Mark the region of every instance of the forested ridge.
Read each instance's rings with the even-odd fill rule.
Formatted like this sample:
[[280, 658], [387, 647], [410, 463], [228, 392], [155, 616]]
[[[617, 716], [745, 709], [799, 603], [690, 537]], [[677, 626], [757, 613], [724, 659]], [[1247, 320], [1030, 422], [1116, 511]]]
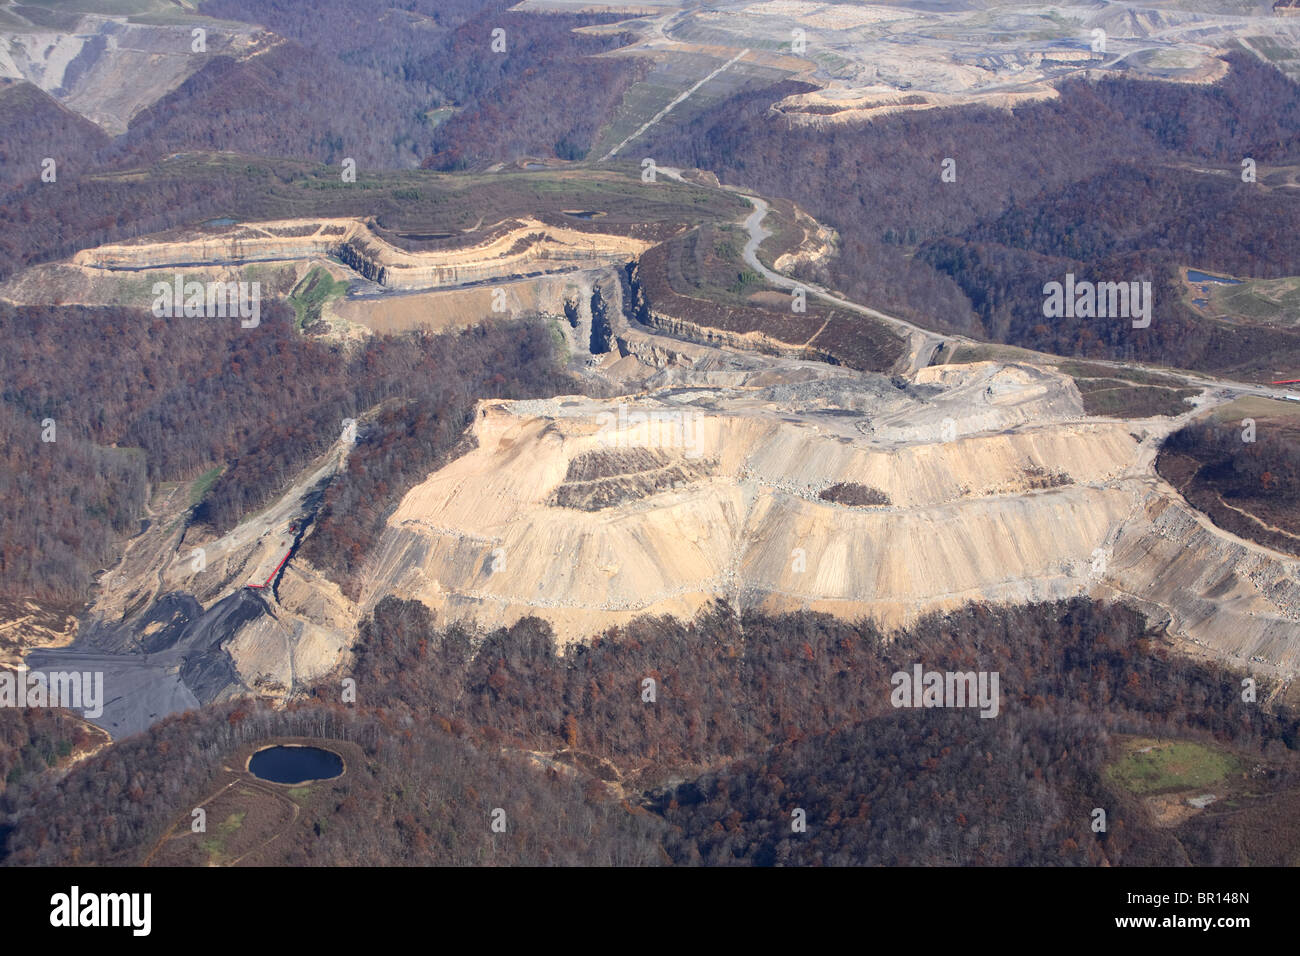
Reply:
[[[398, 5], [360, 8], [342, 0], [305, 4], [266, 0], [206, 0], [199, 9], [206, 15], [263, 26], [282, 38], [263, 45], [256, 56], [202, 55], [201, 66], [178, 87], [132, 117], [125, 133], [112, 138], [29, 83], [0, 86], [0, 185], [39, 181], [43, 158], [56, 158], [62, 176], [151, 163], [183, 150], [224, 151], [264, 157], [292, 157], [334, 164], [349, 156], [365, 169], [462, 168], [525, 156], [578, 159], [586, 155], [600, 127], [621, 103], [624, 91], [646, 68], [634, 59], [595, 59], [600, 54], [628, 43], [627, 34], [586, 35], [574, 29], [618, 20], [614, 15], [517, 13], [508, 0], [416, 0]], [[493, 51], [494, 30], [504, 30], [505, 52]]]
[[[1122, 358], [1248, 375], [1273, 364], [1300, 360], [1300, 336], [1293, 330], [1230, 327], [1201, 320], [1183, 300], [1173, 273], [1179, 264], [1266, 278], [1295, 273], [1300, 196], [1270, 184], [1265, 170], [1256, 184], [1241, 181], [1241, 160], [1250, 156], [1261, 168], [1300, 164], [1300, 88], [1271, 66], [1243, 53], [1231, 56], [1228, 76], [1214, 85], [1198, 86], [1115, 78], [1063, 82], [1058, 98], [1006, 111], [961, 107], [882, 117], [870, 123], [793, 128], [768, 106], [778, 98], [810, 88], [794, 82], [740, 94], [683, 125], [661, 124], [649, 133], [643, 149], [657, 160], [708, 169], [725, 181], [793, 200], [841, 234], [839, 254], [807, 274], [862, 302], [890, 310], [930, 327], [1067, 355]], [[1051, 320], [1043, 318], [1043, 285], [1068, 273], [1104, 281], [1152, 281], [1155, 314], [1148, 330], [1112, 318]], [[941, 161], [956, 161], [956, 182], [940, 181]]]
[[159, 319], [140, 309], [0, 306], [0, 431], [5, 443], [0, 473], [0, 575], [4, 595], [86, 600], [94, 571], [108, 565], [143, 513], [147, 482], [191, 479], [216, 465], [226, 469], [196, 508], [192, 518], [225, 532], [289, 483], [306, 464], [339, 439], [343, 420], [385, 406], [360, 433], [347, 470], [328, 492], [312, 556], [325, 568], [347, 576], [376, 535], [381, 518], [403, 492], [432, 469], [461, 437], [476, 399], [538, 397], [573, 389], [573, 382], [558, 369], [549, 332], [538, 322], [492, 320], [460, 333], [372, 338], [351, 352], [296, 333], [288, 306], [267, 302], [257, 329], [243, 329], [237, 320]]
[[1228, 531], [1287, 554], [1300, 556], [1300, 430], [1284, 419], [1249, 419], [1238, 422], [1207, 420], [1192, 422], [1167, 437], [1155, 464], [1159, 474], [1179, 490], [1190, 503]]
[[[3, 795], [10, 863], [134, 861], [202, 793], [230, 749], [243, 743], [290, 734], [355, 741], [369, 761], [332, 786], [338, 798], [328, 829], [285, 846], [285, 863], [520, 862], [776, 864], [1154, 864], [1262, 862], [1296, 851], [1300, 837], [1284, 824], [1263, 844], [1245, 826], [1254, 808], [1300, 784], [1300, 714], [1241, 701], [1238, 675], [1170, 651], [1134, 610], [1077, 600], [1012, 608], [969, 606], [893, 634], [820, 615], [737, 615], [722, 605], [692, 622], [642, 619], [559, 656], [546, 624], [533, 619], [487, 634], [436, 627], [423, 605], [388, 598], [362, 628], [355, 668], [357, 703], [342, 704], [333, 681], [317, 687], [313, 699], [279, 712], [246, 700], [173, 717], [74, 768], [61, 782], [22, 776]], [[1207, 814], [1176, 830], [1156, 826], [1148, 808], [1109, 779], [1103, 768], [1125, 733], [1195, 740], [1239, 754], [1256, 800], [1242, 813]], [[893, 709], [890, 674], [918, 663], [931, 670], [997, 670], [1001, 677], [1001, 713], [988, 720], [973, 710]], [[493, 859], [472, 853], [487, 837], [484, 816], [495, 806], [507, 807], [520, 838], [500, 844]], [[556, 775], [511, 755], [546, 752], [580, 772]], [[1094, 807], [1106, 808], [1110, 826], [1100, 835], [1089, 828]], [[807, 812], [807, 833], [789, 827], [794, 807]], [[656, 680], [656, 701], [642, 699], [645, 678]], [[577, 827], [593, 833], [589, 845], [572, 838]]]
[[[91, 157], [109, 143], [109, 136], [88, 120], [72, 112], [30, 83], [0, 79], [0, 186], [10, 187], [25, 181], [38, 180], [45, 171], [42, 164], [47, 157], [63, 160], [62, 171], [66, 176], [92, 167]], [[60, 167], [56, 164], [53, 172], [57, 176]]]

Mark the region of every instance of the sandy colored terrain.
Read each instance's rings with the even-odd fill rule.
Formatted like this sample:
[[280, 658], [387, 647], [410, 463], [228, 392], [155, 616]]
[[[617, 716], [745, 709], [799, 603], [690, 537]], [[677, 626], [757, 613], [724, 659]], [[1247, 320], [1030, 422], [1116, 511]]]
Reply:
[[[1086, 419], [1070, 382], [1034, 368], [983, 364], [928, 369], [915, 387], [899, 391], [863, 375], [753, 389], [671, 389], [618, 403], [567, 398], [549, 402], [483, 403], [474, 430], [479, 446], [411, 491], [389, 520], [365, 602], [393, 593], [422, 600], [444, 616], [497, 626], [533, 613], [551, 622], [563, 640], [577, 640], [643, 613], [690, 616], [714, 598], [773, 611], [807, 608], [894, 625], [971, 600], [1020, 602], [1085, 594], [1135, 594], [1155, 613], [1174, 617], [1173, 631], [1241, 661], [1255, 655], [1288, 672], [1300, 663], [1300, 564], [1208, 530], [1151, 469], [1154, 449], [1172, 421], [1117, 422]], [[885, 492], [889, 505], [858, 508], [821, 501], [818, 493], [836, 482], [856, 482]], [[572, 474], [599, 453], [608, 477], [575, 481]], [[583, 495], [605, 505], [589, 509], [559, 504]]]
[[[413, 487], [398, 504], [367, 562], [358, 603], [293, 553], [310, 526], [319, 493], [349, 454], [344, 440], [290, 483], [279, 499], [220, 538], [184, 525], [188, 488], [154, 495], [150, 526], [131, 542], [121, 563], [103, 576], [91, 617], [97, 636], [68, 653], [111, 668], [125, 702], [112, 724], [127, 733], [162, 714], [240, 692], [283, 699], [345, 666], [359, 621], [387, 594], [416, 599], [434, 609], [439, 624], [462, 619], [487, 629], [536, 614], [570, 644], [647, 613], [690, 617], [714, 601], [777, 612], [804, 608], [894, 626], [971, 601], [1017, 603], [1086, 595], [1135, 601], [1191, 652], [1288, 678], [1300, 667], [1300, 563], [1218, 530], [1154, 473], [1159, 441], [1186, 420], [1251, 389], [1276, 399], [1273, 390], [1180, 375], [1203, 392], [1181, 417], [1121, 421], [1088, 417], [1074, 381], [1037, 357], [928, 365], [942, 337], [812, 288], [830, 304], [876, 317], [916, 340], [890, 376], [853, 372], [788, 347], [756, 352], [754, 338], [637, 324], [625, 315], [622, 268], [645, 244], [522, 220], [421, 253], [399, 249], [358, 220], [292, 220], [177, 233], [88, 250], [74, 262], [20, 274], [0, 294], [40, 298], [45, 280], [90, 297], [194, 262], [211, 272], [260, 268], [283, 294], [319, 263], [337, 278], [352, 275], [356, 294], [324, 304], [331, 318], [373, 332], [461, 328], [496, 310], [499, 289], [510, 315], [539, 315], [563, 338], [569, 366], [603, 396], [478, 404], [469, 450]], [[793, 283], [758, 261], [766, 203], [752, 196], [744, 261], [779, 288]], [[829, 255], [835, 238], [809, 218], [794, 256]], [[860, 486], [877, 505], [846, 505], [821, 496], [836, 485]], [[609, 324], [608, 352], [593, 334], [598, 314]]]
[[[633, 130], [667, 102], [668, 87], [683, 93], [743, 52], [743, 63], [760, 71], [778, 71], [817, 88], [773, 104], [792, 123], [814, 126], [867, 121], [896, 112], [970, 104], [1009, 109], [1030, 101], [1053, 98], [1061, 80], [1119, 75], [1191, 83], [1211, 83], [1226, 74], [1225, 54], [1241, 45], [1287, 69], [1300, 60], [1300, 21], [1272, 15], [1267, 5], [1210, 5], [1161, 0], [1142, 6], [1074, 2], [1049, 6], [1023, 2], [926, 4], [796, 0], [729, 0], [701, 6], [691, 3], [606, 5], [630, 17], [618, 27], [637, 30], [637, 41], [611, 55], [649, 56], [661, 64], [654, 77], [627, 97], [628, 109], [637, 116], [622, 126]], [[573, 0], [529, 0], [519, 8], [535, 12], [574, 10]], [[705, 99], [720, 93], [724, 80], [711, 79], [692, 96]], [[756, 86], [771, 84], [764, 73], [751, 81]]]
[[23, 653], [35, 648], [54, 648], [67, 646], [75, 639], [78, 629], [77, 619], [72, 609], [56, 609], [25, 599], [1, 599], [0, 604], [0, 667], [15, 668], [21, 665]]
[[172, 269], [333, 257], [339, 258], [380, 287], [401, 291], [455, 286], [528, 274], [564, 271], [615, 263], [635, 256], [649, 246], [645, 241], [548, 225], [533, 219], [520, 220], [507, 229], [498, 230], [485, 241], [445, 250], [409, 251], [397, 247], [375, 234], [365, 222], [353, 219], [300, 220], [291, 219], [167, 234], [129, 242], [104, 245], [75, 254], [72, 265], [107, 272]]

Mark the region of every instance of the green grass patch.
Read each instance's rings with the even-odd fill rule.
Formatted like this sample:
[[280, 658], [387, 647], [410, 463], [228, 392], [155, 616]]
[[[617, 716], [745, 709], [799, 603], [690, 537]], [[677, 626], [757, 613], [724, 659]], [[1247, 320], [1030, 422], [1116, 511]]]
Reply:
[[190, 506], [197, 505], [211, 488], [223, 470], [223, 466], [218, 465], [202, 474], [192, 485], [190, 491]]
[[1293, 45], [1288, 44], [1273, 36], [1261, 35], [1255, 35], [1244, 38], [1249, 42], [1252, 52], [1256, 51], [1270, 62], [1279, 63], [1300, 59], [1300, 49]]
[[968, 364], [987, 361], [1020, 362], [1042, 362], [1047, 356], [1043, 353], [1039, 353], [1017, 347], [993, 343], [970, 344], [959, 343], [940, 354], [942, 364]]
[[1210, 290], [1210, 306], [1216, 314], [1223, 314], [1226, 318], [1284, 327], [1296, 325], [1300, 314], [1300, 277], [1287, 277], [1278, 279], [1247, 279], [1236, 285], [1211, 285]]
[[1083, 362], [1062, 362], [1057, 365], [1060, 371], [1076, 379], [1084, 378], [1115, 379], [1142, 385], [1176, 387], [1182, 384], [1179, 379], [1166, 375], [1141, 369], [1134, 369]]
[[734, 295], [742, 299], [753, 292], [763, 290], [768, 288], [766, 281], [754, 271], [746, 268], [738, 271], [736, 281], [729, 287], [729, 291]]
[[1210, 787], [1241, 769], [1239, 761], [1231, 755], [1210, 747], [1188, 741], [1159, 741], [1148, 738], [1126, 742], [1124, 755], [1106, 767], [1105, 773], [1108, 780], [1130, 792], [1143, 795], [1165, 791]]
[[1283, 402], [1256, 396], [1244, 396], [1213, 410], [1210, 417], [1221, 423], [1230, 423], [1238, 427], [1244, 418], [1253, 418], [1263, 422], [1276, 421], [1285, 426], [1296, 427], [1300, 422], [1300, 403]]
[[[639, 158], [593, 167], [579, 166], [527, 172], [508, 170], [497, 173], [445, 174], [422, 170], [377, 172], [356, 183], [341, 183], [339, 168], [291, 160], [271, 161], [229, 154], [187, 152], [149, 167], [92, 174], [85, 181], [110, 183], [127, 207], [136, 193], [143, 195], [178, 184], [201, 191], [208, 183], [239, 184], [239, 194], [232, 200], [225, 196], [195, 214], [195, 220], [224, 216], [243, 223], [267, 219], [374, 216], [387, 230], [454, 233], [516, 217], [559, 214], [567, 208], [604, 212], [600, 229], [626, 235], [632, 229], [642, 232], [648, 224], [662, 224], [665, 233], [703, 221], [736, 222], [749, 212], [748, 203], [733, 194], [678, 184], [662, 175], [652, 187], [641, 182]], [[395, 191], [417, 189], [419, 200], [397, 199]]]
[[23, 6], [43, 7], [49, 9], [81, 14], [89, 13], [114, 16], [140, 15], [164, 11], [176, 8], [167, 0], [24, 0]]
[[241, 827], [247, 811], [238, 811], [231, 814], [223, 821], [217, 825], [215, 832], [200, 842], [200, 846], [208, 855], [210, 864], [219, 865], [222, 861], [226, 854], [226, 839]]
[[567, 363], [570, 356], [568, 342], [559, 319], [552, 319], [548, 324], [548, 328], [557, 360], [561, 364]]
[[323, 306], [326, 302], [341, 297], [346, 293], [348, 285], [346, 281], [333, 279], [326, 269], [316, 265], [294, 289], [288, 300], [295, 311], [295, 327], [300, 330], [320, 319]]
[[1178, 379], [1156, 372], [1075, 361], [1054, 363], [1059, 370], [1073, 378], [1083, 400], [1085, 414], [1118, 418], [1142, 418], [1156, 416], [1176, 416], [1190, 410], [1184, 400], [1198, 395], [1198, 390], [1184, 386]]

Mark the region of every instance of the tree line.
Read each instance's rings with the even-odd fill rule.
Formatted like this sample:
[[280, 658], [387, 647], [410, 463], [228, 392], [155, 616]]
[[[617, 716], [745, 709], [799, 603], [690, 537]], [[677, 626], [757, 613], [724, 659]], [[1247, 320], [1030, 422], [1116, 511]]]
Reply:
[[[286, 842], [283, 861], [296, 864], [545, 862], [723, 864], [904, 864], [1165, 865], [1186, 860], [1244, 862], [1295, 851], [1300, 835], [1284, 818], [1270, 820], [1270, 852], [1245, 831], [1248, 814], [1208, 815], [1177, 831], [1157, 825], [1139, 798], [1116, 785], [1104, 770], [1125, 734], [1192, 740], [1239, 755], [1257, 798], [1283, 794], [1297, 784], [1300, 716], [1292, 709], [1243, 703], [1237, 674], [1174, 652], [1134, 609], [1080, 599], [1010, 608], [969, 605], [895, 632], [809, 613], [773, 617], [716, 606], [692, 621], [642, 619], [559, 653], [549, 627], [534, 619], [487, 633], [437, 625], [423, 605], [387, 597], [363, 624], [351, 676], [357, 680], [356, 704], [341, 704], [337, 681], [324, 681], [308, 699], [280, 712], [253, 700], [217, 704], [164, 721], [73, 768], [63, 780], [23, 777], [2, 799], [12, 864], [134, 861], [211, 783], [224, 755], [240, 744], [286, 734], [351, 740], [365, 747], [368, 762], [332, 784], [333, 811], [319, 831]], [[890, 675], [917, 665], [936, 671], [998, 670], [1002, 709], [994, 720], [963, 709], [895, 709]], [[485, 820], [491, 807], [508, 806], [522, 839], [492, 851]], [[1092, 832], [1092, 809], [1108, 809], [1107, 832]], [[806, 831], [790, 826], [795, 808], [806, 812]], [[549, 754], [551, 769], [519, 757]]]

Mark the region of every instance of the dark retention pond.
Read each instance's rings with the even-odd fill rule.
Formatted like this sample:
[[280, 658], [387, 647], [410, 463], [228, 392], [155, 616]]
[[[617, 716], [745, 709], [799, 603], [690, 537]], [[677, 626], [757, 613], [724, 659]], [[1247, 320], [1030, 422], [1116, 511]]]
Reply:
[[343, 773], [343, 760], [338, 754], [321, 748], [302, 746], [274, 746], [255, 752], [248, 765], [249, 772], [260, 779], [283, 784], [294, 784], [337, 777]]

